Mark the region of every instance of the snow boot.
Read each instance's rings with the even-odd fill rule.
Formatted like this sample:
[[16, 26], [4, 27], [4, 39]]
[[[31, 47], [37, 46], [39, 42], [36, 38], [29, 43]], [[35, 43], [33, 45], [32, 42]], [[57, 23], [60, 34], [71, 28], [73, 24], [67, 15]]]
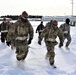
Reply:
[[50, 65], [54, 68], [56, 68], [55, 64], [54, 66], [54, 61], [51, 63], [50, 61]]

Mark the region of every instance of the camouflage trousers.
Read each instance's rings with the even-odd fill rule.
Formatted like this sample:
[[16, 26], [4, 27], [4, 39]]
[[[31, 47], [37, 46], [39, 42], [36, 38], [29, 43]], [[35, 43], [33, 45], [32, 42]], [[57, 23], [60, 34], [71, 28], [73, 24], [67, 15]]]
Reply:
[[15, 39], [12, 39], [11, 42], [11, 49], [14, 49], [15, 47]]
[[65, 36], [64, 34], [64, 40], [67, 39], [66, 46], [68, 47], [70, 45], [71, 41], [71, 35], [69, 34]]
[[54, 48], [55, 45], [51, 42], [46, 42], [48, 41], [45, 42], [47, 49], [46, 58], [49, 58], [49, 62], [51, 66], [52, 65], [54, 64], [54, 59], [55, 55]]
[[17, 40], [15, 44], [16, 48], [16, 53], [17, 55], [16, 56], [17, 60], [24, 60], [26, 57], [28, 53], [28, 45], [26, 41], [21, 41]]

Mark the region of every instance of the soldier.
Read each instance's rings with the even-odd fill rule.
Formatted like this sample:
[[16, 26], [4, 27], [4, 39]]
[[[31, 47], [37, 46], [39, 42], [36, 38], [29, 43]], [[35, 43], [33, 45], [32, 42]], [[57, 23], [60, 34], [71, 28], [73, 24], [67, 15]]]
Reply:
[[54, 21], [51, 22], [50, 20], [50, 22], [45, 25], [48, 26], [49, 26], [48, 24], [50, 24], [50, 25], [50, 29], [49, 27], [44, 28], [44, 31], [41, 33], [40, 38], [38, 43], [41, 45], [41, 42], [44, 36], [45, 43], [47, 48], [47, 52], [46, 55], [49, 59], [49, 61], [50, 65], [54, 67], [55, 69], [56, 67], [54, 64], [55, 60], [54, 62], [55, 53], [54, 50], [55, 44], [56, 46], [58, 42], [56, 40], [57, 36], [58, 36], [60, 40], [60, 44], [58, 45], [63, 46], [63, 41], [64, 37], [62, 31], [60, 31], [60, 30], [57, 25], [58, 25], [58, 23], [55, 19]]
[[36, 34], [38, 30], [39, 37], [38, 35], [38, 39], [39, 38], [41, 33], [42, 33], [42, 32], [44, 28], [43, 22], [41, 20], [41, 22], [36, 29]]
[[[33, 38], [34, 31], [32, 25], [30, 23], [27, 18], [28, 18], [28, 13], [25, 11], [22, 12], [21, 16], [20, 16], [20, 18], [17, 20], [17, 22], [14, 24], [14, 30], [13, 30], [11, 35], [14, 35], [14, 38], [15, 38], [15, 47], [16, 47], [16, 53], [17, 55], [16, 55], [17, 60], [21, 61], [20, 60], [24, 60], [26, 57], [28, 53], [28, 44], [31, 44], [31, 42]], [[8, 38], [8, 42], [10, 42], [12, 40], [8, 38], [9, 37], [10, 37], [8, 33], [8, 37], [7, 38]], [[10, 32], [9, 33], [10, 33]]]
[[6, 39], [9, 27], [8, 23], [6, 19], [7, 18], [4, 18], [2, 23], [1, 24], [0, 30], [1, 32], [1, 42], [4, 43]]
[[[60, 27], [59, 27], [62, 31], [64, 35], [64, 40], [67, 39], [67, 42], [65, 46], [67, 49], [69, 45], [70, 45], [71, 41], [70, 28], [70, 23], [69, 25], [70, 20], [71, 19], [67, 18], [64, 24], [60, 25]], [[61, 47], [60, 45], [59, 47]]]

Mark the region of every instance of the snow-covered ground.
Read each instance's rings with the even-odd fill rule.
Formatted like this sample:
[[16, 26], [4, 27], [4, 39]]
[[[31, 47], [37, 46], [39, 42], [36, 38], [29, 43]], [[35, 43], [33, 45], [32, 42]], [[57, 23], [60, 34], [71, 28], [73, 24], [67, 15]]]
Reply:
[[[40, 45], [36, 42], [38, 42], [38, 34], [36, 33], [35, 32], [37, 25], [41, 24], [40, 23], [40, 21], [31, 21], [32, 26], [33, 24], [34, 32], [34, 39], [33, 39], [31, 44], [30, 45], [29, 52], [27, 58], [26, 57], [25, 61], [21, 62], [23, 61], [17, 61], [15, 57], [15, 50], [11, 50], [11, 48], [7, 46], [7, 45], [0, 42], [0, 75], [76, 75], [76, 41], [75, 43], [76, 37], [76, 27], [71, 27], [71, 35], [72, 39], [71, 43], [69, 47], [71, 49], [67, 50], [65, 47], [66, 40], [65, 39], [64, 45], [61, 49], [60, 47], [59, 49], [58, 44], [55, 48], [55, 55], [56, 53], [55, 60], [55, 64], [57, 67], [56, 69], [52, 68], [49, 63], [48, 59], [45, 59], [46, 51], [47, 51], [45, 45], [44, 40], [42, 40], [42, 45]], [[59, 42], [59, 40], [57, 37], [57, 41]], [[44, 26], [46, 23], [47, 22], [44, 22]], [[59, 25], [62, 23], [57, 24]]]

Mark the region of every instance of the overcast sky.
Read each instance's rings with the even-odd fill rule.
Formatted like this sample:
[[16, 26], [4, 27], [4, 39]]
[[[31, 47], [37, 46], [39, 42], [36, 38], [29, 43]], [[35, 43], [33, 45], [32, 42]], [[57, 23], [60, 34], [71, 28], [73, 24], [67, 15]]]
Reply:
[[[71, 5], [72, 0], [0, 0], [0, 16], [3, 15], [19, 15], [23, 12], [21, 11], [25, 11], [24, 10], [28, 12], [29, 15], [40, 15], [47, 16], [51, 16], [64, 15], [62, 16], [67, 15], [72, 15], [72, 3]], [[73, 8], [73, 15], [76, 15], [76, 0], [73, 0], [74, 3]]]

